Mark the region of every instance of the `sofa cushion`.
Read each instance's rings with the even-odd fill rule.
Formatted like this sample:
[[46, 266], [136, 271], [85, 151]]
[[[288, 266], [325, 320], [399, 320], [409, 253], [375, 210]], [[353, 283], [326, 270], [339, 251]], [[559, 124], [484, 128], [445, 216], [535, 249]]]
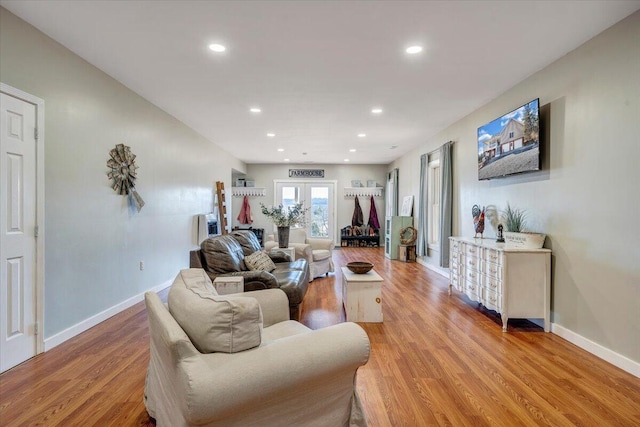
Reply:
[[187, 269], [180, 272], [176, 278], [169, 292], [168, 300], [169, 310], [171, 314], [189, 337], [194, 346], [202, 353], [211, 353], [215, 352], [234, 353], [257, 347], [261, 344], [262, 326], [262, 315], [260, 307], [255, 298], [235, 296], [221, 296], [217, 295], [208, 276], [202, 269]]
[[321, 261], [326, 259], [331, 258], [332, 254], [331, 251], [322, 249], [317, 249], [319, 250], [313, 250], [312, 253], [314, 262], [315, 261]]
[[259, 251], [245, 257], [244, 261], [246, 266], [251, 270], [262, 270], [270, 272], [274, 270], [276, 266], [269, 256], [265, 252]]
[[261, 245], [255, 233], [249, 230], [235, 230], [230, 233], [231, 235], [239, 244], [241, 246], [245, 256], [249, 255], [257, 251], [263, 250], [262, 249]]
[[243, 249], [235, 238], [228, 234], [205, 239], [201, 244], [202, 255], [205, 261], [206, 267], [211, 273], [218, 274], [242, 271], [247, 271], [246, 267], [243, 261], [244, 257]]

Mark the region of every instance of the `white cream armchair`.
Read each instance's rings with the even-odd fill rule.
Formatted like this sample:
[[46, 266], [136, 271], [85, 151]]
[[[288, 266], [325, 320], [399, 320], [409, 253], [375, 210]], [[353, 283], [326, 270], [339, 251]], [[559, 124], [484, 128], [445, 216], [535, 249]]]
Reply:
[[[289, 247], [295, 248], [295, 253], [296, 259], [302, 258], [306, 259], [310, 267], [310, 278], [312, 279], [335, 271], [332, 256], [332, 252], [334, 245], [332, 239], [316, 238], [308, 238], [305, 229], [291, 229], [289, 237]], [[268, 235], [265, 244], [265, 250], [269, 251], [278, 247], [278, 242], [274, 239], [274, 235]]]
[[368, 361], [371, 346], [367, 334], [358, 324], [347, 322], [314, 331], [289, 318], [289, 305], [287, 295], [281, 289], [271, 289], [219, 296], [203, 269], [185, 269], [178, 274], [169, 292], [168, 306], [164, 305], [158, 295], [152, 292], [145, 293], [150, 335], [150, 360], [145, 384], [144, 402], [150, 416], [154, 418], [158, 427], [241, 427], [255, 426], [266, 427], [366, 427], [367, 423], [355, 385], [357, 369]]

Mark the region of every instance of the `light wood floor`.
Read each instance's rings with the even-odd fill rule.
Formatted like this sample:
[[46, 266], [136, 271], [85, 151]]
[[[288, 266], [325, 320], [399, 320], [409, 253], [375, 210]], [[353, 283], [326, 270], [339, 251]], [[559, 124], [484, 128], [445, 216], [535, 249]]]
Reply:
[[[371, 359], [358, 371], [357, 386], [371, 426], [534, 426], [640, 426], [640, 380], [526, 321], [509, 321], [509, 333], [502, 333], [499, 317], [456, 294], [447, 296], [447, 280], [418, 264], [386, 260], [381, 249], [342, 248], [333, 252], [337, 267], [353, 260], [369, 260], [385, 280], [383, 288], [384, 324], [362, 324], [372, 343]], [[148, 335], [144, 305], [140, 303], [52, 350], [0, 375], [0, 426], [40, 425], [51, 426], [153, 426], [141, 402], [148, 354]], [[344, 321], [341, 303], [341, 276], [338, 270], [335, 275], [314, 280], [310, 285], [302, 310], [302, 322], [315, 329]]]

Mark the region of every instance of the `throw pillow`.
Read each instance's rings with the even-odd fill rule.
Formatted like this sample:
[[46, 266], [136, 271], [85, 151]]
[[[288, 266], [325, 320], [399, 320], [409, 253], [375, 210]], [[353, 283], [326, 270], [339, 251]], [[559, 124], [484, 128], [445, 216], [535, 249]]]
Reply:
[[[260, 346], [263, 323], [262, 313], [256, 298], [217, 295], [213, 287], [209, 288], [210, 282], [203, 269], [187, 269], [182, 271], [175, 280], [169, 292], [168, 300], [169, 310], [171, 314], [189, 337], [194, 346], [202, 353], [211, 353], [215, 352], [234, 353]], [[194, 270], [200, 270], [206, 278], [194, 274]]]
[[246, 266], [251, 270], [262, 270], [270, 272], [274, 270], [276, 267], [274, 263], [271, 259], [266, 253], [261, 251], [257, 251], [252, 254], [245, 257], [244, 260]]

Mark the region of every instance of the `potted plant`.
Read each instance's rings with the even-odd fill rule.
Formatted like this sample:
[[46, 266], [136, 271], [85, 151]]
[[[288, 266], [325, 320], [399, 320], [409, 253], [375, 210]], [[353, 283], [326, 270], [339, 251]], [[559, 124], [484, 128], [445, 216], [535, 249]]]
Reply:
[[278, 229], [278, 244], [280, 248], [284, 248], [288, 247], [289, 235], [290, 226], [304, 225], [306, 218], [306, 214], [309, 208], [304, 208], [302, 202], [301, 202], [289, 207], [285, 207], [281, 204], [276, 207], [267, 208], [263, 203], [260, 203], [262, 214], [271, 219]]
[[526, 231], [526, 211], [517, 208], [513, 208], [507, 203], [507, 207], [502, 213], [503, 222], [506, 229], [504, 236], [506, 243], [511, 246], [533, 249], [538, 249], [542, 248], [546, 236], [543, 234], [530, 232]]

